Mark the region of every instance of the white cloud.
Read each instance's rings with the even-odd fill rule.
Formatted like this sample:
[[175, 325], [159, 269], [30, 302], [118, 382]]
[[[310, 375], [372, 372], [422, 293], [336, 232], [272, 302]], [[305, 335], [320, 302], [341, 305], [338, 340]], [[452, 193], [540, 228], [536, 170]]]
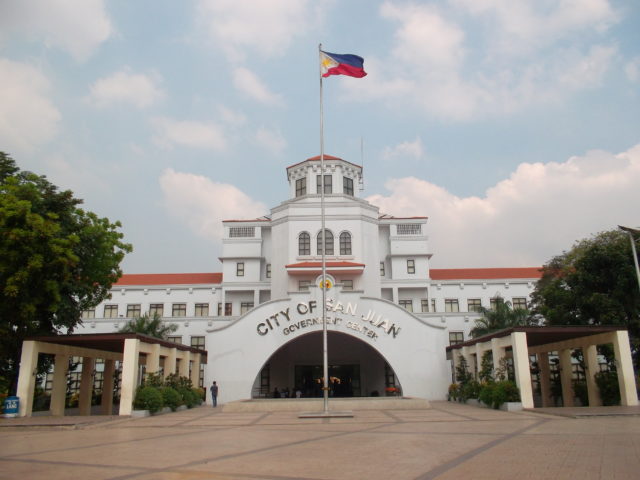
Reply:
[[192, 121], [182, 121], [173, 119], [166, 117], [157, 117], [152, 120], [152, 124], [156, 130], [155, 141], [162, 146], [169, 148], [174, 145], [179, 145], [188, 147], [215, 150], [225, 150], [227, 143], [223, 130], [217, 124]]
[[640, 57], [636, 57], [626, 63], [624, 70], [627, 78], [630, 82], [635, 83], [640, 82]]
[[261, 126], [257, 131], [255, 137], [257, 144], [274, 155], [278, 155], [282, 153], [286, 147], [287, 143], [280, 131], [269, 129], [263, 126]]
[[0, 123], [0, 142], [2, 149], [8, 152], [29, 152], [53, 138], [56, 134], [61, 117], [60, 113], [49, 98], [50, 82], [42, 72], [33, 66], [5, 59], [0, 59]]
[[424, 155], [424, 150], [422, 142], [420, 138], [416, 138], [413, 142], [405, 141], [393, 147], [386, 147], [381, 156], [386, 160], [404, 159], [408, 158], [415, 159], [421, 159]]
[[156, 75], [154, 76], [132, 73], [126, 69], [97, 80], [90, 88], [89, 101], [95, 105], [100, 107], [104, 107], [119, 103], [130, 104], [138, 108], [145, 108], [150, 106], [165, 97], [164, 91], [157, 84], [162, 80]]
[[640, 143], [627, 151], [617, 154], [600, 151], [592, 151], [581, 157], [573, 157], [562, 163], [524, 163], [507, 179], [490, 188], [483, 197], [457, 197], [444, 189], [427, 181], [413, 177], [390, 180], [385, 186], [391, 191], [388, 195], [373, 195], [367, 199], [379, 206], [383, 212], [398, 216], [425, 215], [429, 217], [430, 249], [438, 254], [433, 257], [433, 266], [444, 267], [530, 266], [541, 265], [552, 257], [571, 247], [574, 241], [600, 231], [615, 228], [619, 224], [638, 225], [637, 207], [640, 203]]
[[234, 70], [234, 76], [233, 80], [235, 88], [261, 103], [270, 106], [278, 106], [283, 104], [283, 100], [281, 96], [270, 91], [258, 77], [253, 72], [248, 69], [243, 67], [239, 67]]
[[172, 169], [165, 169], [159, 180], [167, 209], [173, 216], [185, 222], [193, 232], [205, 238], [216, 240], [222, 239], [223, 233], [222, 221], [228, 219], [248, 219], [257, 218], [265, 214], [269, 210], [262, 203], [257, 202], [233, 185], [215, 182], [206, 177], [187, 173], [177, 172]]
[[214, 44], [220, 46], [229, 58], [235, 60], [243, 59], [246, 50], [253, 50], [267, 57], [283, 54], [296, 37], [306, 33], [310, 30], [314, 22], [320, 18], [322, 3], [318, 4], [309, 0], [275, 0], [255, 2], [248, 2], [233, 0], [198, 0], [198, 19], [203, 25]]
[[[499, 116], [546, 104], [557, 104], [577, 92], [598, 87], [618, 54], [617, 46], [610, 44], [592, 32], [592, 28], [604, 28], [617, 18], [605, 0], [565, 0], [557, 9], [555, 3], [546, 5], [548, 11], [539, 6], [540, 2], [488, 0], [475, 2], [459, 0], [455, 4], [474, 14], [469, 18], [442, 6], [385, 2], [380, 9], [380, 16], [396, 26], [392, 54], [387, 58], [366, 55], [365, 67], [370, 74], [362, 80], [342, 83], [350, 98], [368, 102], [381, 102], [393, 109], [413, 109], [444, 120], [465, 121], [490, 116]], [[474, 36], [483, 20], [477, 16], [488, 11], [495, 13], [496, 20], [488, 22], [486, 35]], [[492, 37], [503, 39], [514, 55], [505, 55], [501, 45], [476, 44]], [[504, 12], [512, 12], [514, 24], [523, 27], [511, 32], [513, 25], [501, 20]], [[538, 44], [528, 36], [530, 30], [544, 37], [544, 45]], [[583, 6], [585, 11], [573, 12], [572, 6]], [[535, 27], [549, 33], [543, 36]], [[518, 33], [521, 37], [512, 39]]]
[[227, 124], [235, 127], [239, 127], [245, 125], [247, 121], [247, 118], [245, 114], [239, 111], [233, 110], [225, 106], [218, 106], [218, 111], [222, 120]]
[[0, 2], [0, 32], [8, 32], [44, 42], [45, 46], [60, 48], [67, 51], [77, 60], [84, 61], [105, 41], [111, 36], [113, 29], [105, 8], [104, 0], [21, 0]]

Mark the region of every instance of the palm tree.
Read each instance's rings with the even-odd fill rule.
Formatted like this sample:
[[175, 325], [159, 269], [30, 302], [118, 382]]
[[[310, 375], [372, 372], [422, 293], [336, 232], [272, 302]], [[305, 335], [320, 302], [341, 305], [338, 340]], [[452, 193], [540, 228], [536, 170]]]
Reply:
[[480, 307], [478, 311], [483, 316], [475, 321], [475, 325], [470, 334], [472, 338], [476, 338], [504, 329], [517, 326], [526, 326], [531, 324], [529, 310], [519, 308], [513, 309], [511, 303], [499, 297], [498, 297], [493, 308]]
[[143, 315], [130, 320], [118, 331], [121, 333], [138, 333], [166, 340], [169, 334], [175, 332], [179, 327], [175, 324], [165, 325], [160, 316], [155, 312], [152, 319], [147, 312]]

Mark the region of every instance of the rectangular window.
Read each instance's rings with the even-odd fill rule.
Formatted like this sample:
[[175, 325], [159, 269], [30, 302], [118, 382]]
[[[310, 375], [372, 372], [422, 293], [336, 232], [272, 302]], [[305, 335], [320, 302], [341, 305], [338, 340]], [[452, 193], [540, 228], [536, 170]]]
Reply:
[[468, 299], [468, 312], [479, 312], [482, 305], [481, 304], [481, 299]]
[[127, 306], [126, 317], [129, 318], [137, 318], [141, 316], [141, 305], [139, 304], [128, 304]]
[[499, 298], [501, 302], [502, 300], [500, 297], [490, 298], [490, 310], [494, 311], [496, 310], [496, 306], [499, 300]]
[[397, 224], [397, 231], [398, 235], [421, 235], [421, 224]]
[[349, 280], [351, 279], [347, 280], [343, 280], [341, 281], [343, 290], [349, 290], [349, 291], [353, 290], [353, 280]]
[[205, 317], [209, 316], [209, 304], [207, 303], [196, 303], [195, 306], [195, 316], [198, 317]]
[[296, 188], [295, 192], [295, 196], [297, 197], [301, 196], [306, 195], [306, 177], [299, 179], [296, 180], [295, 187]]
[[353, 179], [347, 177], [343, 177], [343, 193], [347, 195], [353, 196], [354, 194]]
[[431, 311], [435, 313], [436, 311], [436, 299], [431, 299]]
[[167, 339], [167, 341], [172, 343], [181, 344], [182, 342], [182, 336], [168, 336]]
[[428, 313], [429, 309], [429, 303], [428, 299], [421, 299], [421, 312], [426, 313]]
[[271, 264], [266, 264], [266, 269], [265, 274], [266, 278], [271, 278]]
[[410, 274], [415, 274], [415, 260], [411, 259], [409, 260], [407, 260], [407, 273]]
[[159, 303], [161, 304], [150, 304], [149, 309], [149, 316], [152, 320], [155, 316], [161, 317], [163, 316], [164, 304]]
[[[327, 194], [331, 194], [332, 192], [332, 175], [328, 174], [330, 175], [324, 175], [324, 193]], [[316, 190], [319, 195], [321, 192], [322, 186], [321, 184], [322, 180], [322, 176], [320, 175], [316, 175], [317, 181]]]
[[191, 344], [191, 347], [197, 348], [203, 350], [205, 349], [205, 337], [203, 336], [191, 336], [190, 340]]
[[227, 302], [226, 304], [225, 302], [225, 316], [232, 316], [232, 304], [231, 302]]
[[239, 278], [240, 277], [244, 276], [245, 269], [244, 268], [244, 262], [237, 262], [236, 267], [236, 274]]
[[380, 262], [380, 276], [383, 277], [385, 276], [385, 264], [384, 262]]
[[459, 312], [459, 306], [458, 299], [445, 299], [445, 312], [453, 313], [455, 312]]
[[408, 299], [402, 299], [404, 300], [399, 300], [399, 305], [403, 308], [410, 312], [413, 312], [413, 304], [412, 300]]
[[186, 304], [184, 303], [176, 303], [172, 305], [172, 317], [185, 317], [186, 315]]
[[514, 310], [517, 309], [526, 309], [528, 308], [527, 304], [527, 300], [526, 297], [514, 297], [512, 300], [512, 307]]
[[84, 319], [88, 319], [95, 318], [95, 308], [91, 309], [88, 309], [83, 311], [82, 314], [82, 318]]
[[246, 227], [230, 227], [230, 231], [229, 235], [231, 238], [242, 237], [247, 238], [251, 238], [255, 237], [255, 227], [250, 227], [244, 226]]
[[104, 318], [117, 318], [118, 316], [118, 305], [105, 305], [104, 308]]
[[454, 345], [457, 344], [465, 342], [464, 341], [464, 333], [462, 332], [449, 332], [449, 341], [450, 345]]
[[298, 291], [309, 291], [310, 280], [300, 280], [298, 283]]
[[244, 314], [246, 313], [253, 308], [254, 308], [254, 303], [252, 302], [241, 302], [241, 305], [240, 314]]

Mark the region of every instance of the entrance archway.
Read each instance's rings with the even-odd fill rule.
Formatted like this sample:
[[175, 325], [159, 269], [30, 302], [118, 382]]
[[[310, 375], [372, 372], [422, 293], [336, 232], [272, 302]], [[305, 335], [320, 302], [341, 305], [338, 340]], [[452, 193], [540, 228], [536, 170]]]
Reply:
[[[328, 336], [328, 357], [330, 396], [337, 397], [352, 397], [394, 395], [401, 391], [399, 381], [394, 371], [381, 354], [369, 344], [347, 333], [329, 331]], [[268, 359], [256, 376], [252, 390], [252, 398], [259, 398], [279, 396], [294, 396], [298, 391], [302, 397], [322, 397], [323, 364], [322, 359], [322, 332], [312, 332], [293, 339], [282, 346]]]

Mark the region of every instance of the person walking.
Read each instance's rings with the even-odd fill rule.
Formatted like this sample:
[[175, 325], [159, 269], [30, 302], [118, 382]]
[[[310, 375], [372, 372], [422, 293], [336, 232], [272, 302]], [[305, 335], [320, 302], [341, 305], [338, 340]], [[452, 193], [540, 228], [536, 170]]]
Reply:
[[213, 382], [210, 388], [212, 398], [212, 402], [214, 409], [217, 405], [217, 400], [219, 388], [215, 380]]

